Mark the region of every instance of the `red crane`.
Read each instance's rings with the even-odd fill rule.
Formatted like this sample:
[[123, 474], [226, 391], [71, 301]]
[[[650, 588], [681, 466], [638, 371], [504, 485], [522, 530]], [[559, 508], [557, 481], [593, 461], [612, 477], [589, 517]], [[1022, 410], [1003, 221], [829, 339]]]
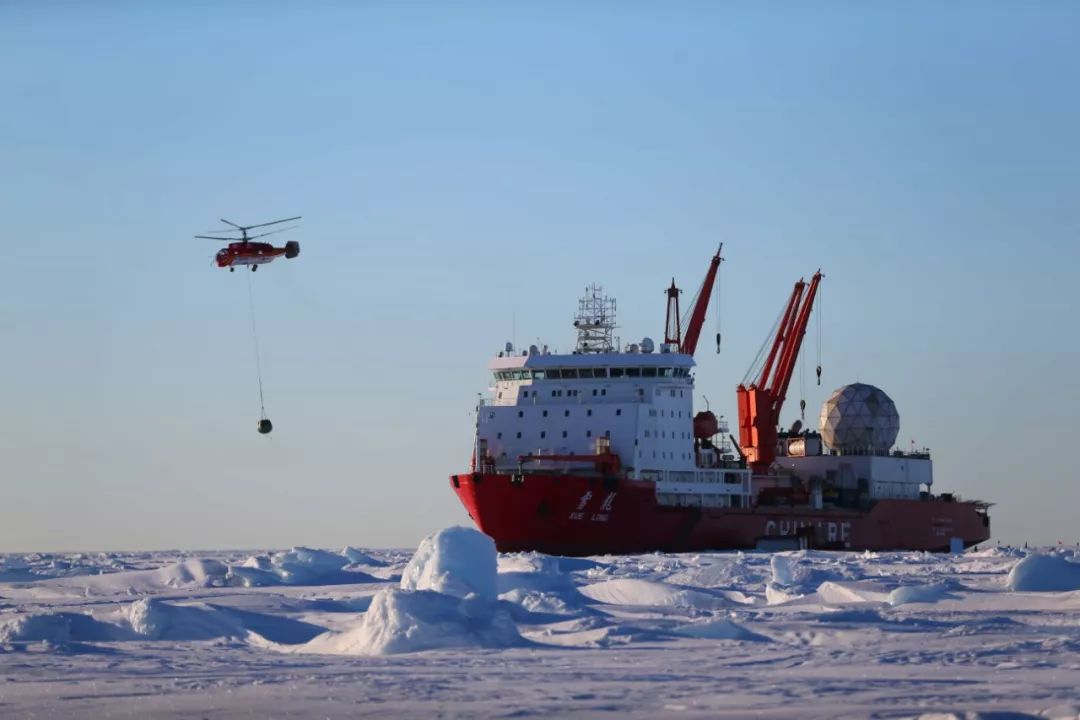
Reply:
[[794, 369], [822, 274], [817, 271], [808, 286], [802, 278], [796, 283], [786, 306], [759, 378], [748, 387], [741, 383], [737, 388], [737, 396], [739, 420], [739, 445], [753, 472], [757, 474], [765, 474], [775, 458], [780, 413]]
[[713, 258], [702, 285], [692, 304], [693, 306], [684, 334], [680, 326], [679, 295], [680, 291], [675, 285], [674, 280], [667, 291], [668, 305], [665, 332], [665, 343], [677, 345], [678, 351], [692, 356], [696, 348], [704, 322], [712, 290], [720, 264], [723, 260], [720, 254], [722, 247], [722, 243]]

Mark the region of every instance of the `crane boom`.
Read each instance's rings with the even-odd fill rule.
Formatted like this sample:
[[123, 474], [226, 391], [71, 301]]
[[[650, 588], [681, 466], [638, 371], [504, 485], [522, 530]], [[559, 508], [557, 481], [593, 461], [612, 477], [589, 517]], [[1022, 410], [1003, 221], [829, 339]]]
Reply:
[[789, 299], [758, 382], [747, 387], [740, 384], [737, 388], [737, 396], [739, 419], [739, 445], [753, 472], [760, 475], [767, 472], [776, 456], [777, 430], [781, 411], [796, 363], [820, 281], [824, 277], [819, 270], [814, 274], [808, 288], [803, 280], [797, 281]]
[[721, 253], [723, 244], [722, 243], [711, 261], [710, 266], [697, 297], [689, 321], [685, 330], [680, 348], [681, 352], [692, 356], [695, 352], [702, 328], [718, 269], [723, 260]]
[[790, 332], [790, 325], [795, 316], [795, 310], [801, 297], [805, 284], [801, 278], [795, 285], [786, 307], [775, 337], [757, 383], [758, 387], [768, 387], [770, 375], [775, 361], [780, 353], [784, 340]]
[[779, 410], [786, 397], [786, 393], [792, 377], [817, 291], [822, 276], [819, 270], [813, 276], [800, 309], [799, 316], [793, 321], [792, 335], [785, 339], [785, 347], [781, 362], [778, 368], [773, 390], [777, 406], [777, 420], [779, 420]]

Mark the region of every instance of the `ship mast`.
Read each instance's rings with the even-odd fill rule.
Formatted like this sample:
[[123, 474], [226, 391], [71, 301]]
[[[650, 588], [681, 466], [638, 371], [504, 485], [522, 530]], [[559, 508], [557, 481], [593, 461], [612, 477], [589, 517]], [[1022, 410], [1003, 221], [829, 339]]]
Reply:
[[673, 345], [677, 348], [681, 347], [682, 341], [682, 337], [679, 302], [680, 289], [676, 287], [675, 282], [673, 277], [671, 285], [667, 290], [666, 293], [668, 299], [665, 328], [665, 344]]
[[601, 286], [594, 284], [586, 288], [586, 295], [579, 300], [579, 307], [573, 323], [578, 333], [575, 354], [612, 352], [615, 348], [614, 330], [616, 329], [615, 319], [616, 301], [604, 295]]

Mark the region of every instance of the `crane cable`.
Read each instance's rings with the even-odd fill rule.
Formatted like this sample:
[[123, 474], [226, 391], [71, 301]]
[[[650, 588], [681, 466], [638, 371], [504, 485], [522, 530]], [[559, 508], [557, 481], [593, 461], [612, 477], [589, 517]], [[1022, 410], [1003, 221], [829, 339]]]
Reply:
[[261, 367], [260, 352], [258, 337], [257, 333], [255, 309], [253, 296], [252, 273], [247, 273], [248, 277], [248, 284], [249, 306], [256, 366], [259, 394], [261, 419], [266, 419]]
[[804, 348], [800, 347], [799, 358], [800, 382], [800, 409], [801, 419], [805, 424], [806, 392], [805, 363], [805, 356], [806, 352]]
[[823, 303], [823, 294], [819, 286], [818, 293], [816, 314], [817, 330], [816, 348], [817, 356], [817, 364], [816, 369], [817, 381], [817, 385], [821, 386], [822, 363], [821, 365], [822, 341], [822, 325]]
[[718, 355], [721, 351], [722, 328], [721, 325], [721, 299], [722, 277], [722, 262], [718, 265], [717, 272], [717, 277], [716, 284], [717, 288], [716, 297], [716, 351]]
[[785, 312], [782, 308], [772, 327], [766, 336], [755, 357], [743, 378], [740, 384], [744, 385], [748, 385], [752, 377], [763, 367], [765, 354], [770, 345], [774, 340]]

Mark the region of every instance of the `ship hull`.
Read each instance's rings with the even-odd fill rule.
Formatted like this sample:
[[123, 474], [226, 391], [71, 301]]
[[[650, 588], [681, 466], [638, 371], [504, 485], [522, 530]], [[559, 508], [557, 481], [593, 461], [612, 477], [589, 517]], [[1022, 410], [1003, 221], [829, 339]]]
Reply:
[[653, 482], [566, 474], [529, 474], [521, 476], [499, 473], [468, 473], [451, 476], [449, 483], [480, 530], [494, 539], [499, 552], [532, 551], [564, 555], [626, 554], [657, 551], [675, 552], [796, 546], [825, 549], [948, 551], [954, 538], [960, 538], [966, 548], [990, 538], [989, 518], [972, 503], [939, 500], [878, 500], [865, 510], [833, 508], [816, 510], [805, 507], [763, 506], [752, 508], [710, 508], [658, 505]]

